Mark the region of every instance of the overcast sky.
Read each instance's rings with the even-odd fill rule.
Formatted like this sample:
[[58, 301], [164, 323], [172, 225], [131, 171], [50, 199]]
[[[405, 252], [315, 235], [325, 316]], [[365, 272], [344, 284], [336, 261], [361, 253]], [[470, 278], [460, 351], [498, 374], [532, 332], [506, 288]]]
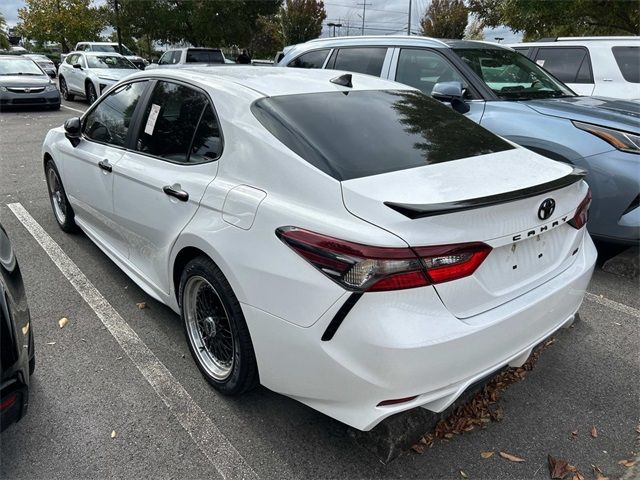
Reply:
[[[407, 32], [409, 0], [327, 0], [324, 5], [327, 12], [323, 36], [331, 35], [333, 29], [325, 25], [330, 22], [343, 24], [342, 28], [336, 28], [336, 34], [347, 35], [359, 35], [362, 30], [363, 1], [367, 3], [365, 17], [365, 34], [402, 34]], [[2, 0], [0, 8], [9, 26], [14, 26], [17, 21], [17, 10], [24, 5], [23, 0]], [[493, 41], [495, 37], [504, 37], [504, 43], [517, 42], [522, 38], [522, 34], [515, 34], [506, 28], [485, 30], [485, 39]], [[412, 32], [419, 32], [419, 21], [431, 0], [412, 0]], [[93, 0], [97, 3], [102, 3], [101, 0]]]

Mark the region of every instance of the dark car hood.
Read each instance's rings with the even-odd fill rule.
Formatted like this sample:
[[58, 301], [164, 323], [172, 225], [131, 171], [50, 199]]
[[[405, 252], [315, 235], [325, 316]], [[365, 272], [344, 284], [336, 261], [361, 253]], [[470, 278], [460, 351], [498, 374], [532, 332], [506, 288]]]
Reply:
[[0, 75], [0, 85], [7, 87], [42, 87], [46, 86], [51, 83], [50, 78], [45, 74], [40, 76], [20, 75], [14, 75], [4, 76]]
[[539, 113], [603, 126], [611, 128], [630, 131], [640, 133], [640, 103], [610, 98], [577, 96], [572, 97], [552, 99], [532, 100], [523, 103]]

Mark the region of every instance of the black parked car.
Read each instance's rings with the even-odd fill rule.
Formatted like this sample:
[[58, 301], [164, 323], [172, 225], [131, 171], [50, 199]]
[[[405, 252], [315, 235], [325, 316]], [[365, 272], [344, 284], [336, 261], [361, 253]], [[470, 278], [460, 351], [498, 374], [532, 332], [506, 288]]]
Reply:
[[0, 225], [0, 431], [4, 431], [8, 426], [20, 420], [27, 412], [30, 378], [35, 368], [35, 356], [33, 334], [25, 292], [20, 269], [5, 229]]

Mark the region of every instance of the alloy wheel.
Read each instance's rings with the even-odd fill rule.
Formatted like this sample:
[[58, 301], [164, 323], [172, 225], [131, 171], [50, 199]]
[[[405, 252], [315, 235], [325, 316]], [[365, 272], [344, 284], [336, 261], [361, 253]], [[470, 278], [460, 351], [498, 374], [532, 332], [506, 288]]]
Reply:
[[54, 212], [59, 223], [64, 224], [67, 218], [67, 206], [65, 201], [64, 192], [62, 188], [62, 184], [56, 172], [53, 168], [49, 168], [48, 173], [48, 183], [49, 191], [52, 201]]
[[231, 373], [234, 366], [236, 349], [234, 342], [234, 336], [228, 314], [218, 294], [212, 285], [204, 278], [200, 276], [193, 276], [186, 282], [183, 298], [185, 319], [188, 333], [194, 351], [201, 366], [214, 378], [219, 381], [225, 380]]

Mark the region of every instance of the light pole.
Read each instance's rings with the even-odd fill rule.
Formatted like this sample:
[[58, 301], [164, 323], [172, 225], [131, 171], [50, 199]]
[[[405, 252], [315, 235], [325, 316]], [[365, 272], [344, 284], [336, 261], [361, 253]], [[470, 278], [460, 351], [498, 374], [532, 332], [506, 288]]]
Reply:
[[373, 4], [371, 3], [367, 3], [366, 0], [362, 2], [364, 3], [359, 3], [355, 5], [361, 6], [363, 7], [362, 22], [361, 36], [362, 35], [364, 35], [365, 26], [366, 6], [370, 6]]
[[335, 30], [337, 26], [338, 28], [342, 27], [342, 25], [341, 23], [335, 23], [331, 22], [326, 25], [333, 28], [333, 32], [332, 37], [335, 37]]
[[504, 37], [494, 37], [494, 38], [499, 44], [503, 39], [504, 41]]

